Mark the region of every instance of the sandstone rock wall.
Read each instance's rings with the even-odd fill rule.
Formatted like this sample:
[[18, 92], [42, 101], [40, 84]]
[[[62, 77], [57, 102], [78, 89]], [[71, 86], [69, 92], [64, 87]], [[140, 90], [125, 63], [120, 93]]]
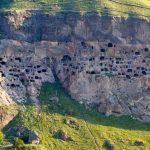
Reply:
[[84, 16], [80, 16], [77, 14], [71, 15], [59, 14], [55, 16], [44, 14], [40, 11], [34, 12], [29, 11], [21, 12], [5, 13], [0, 13], [0, 68], [2, 81], [1, 82], [1, 86], [13, 100], [21, 101], [25, 100], [26, 93], [33, 97], [38, 96], [41, 84], [46, 81], [53, 82], [55, 81], [54, 74], [55, 73], [64, 87], [68, 90], [72, 97], [76, 99], [81, 103], [91, 106], [108, 115], [113, 114], [117, 115], [128, 114], [133, 115], [142, 120], [149, 122], [150, 120], [150, 38], [150, 22], [148, 22], [134, 18], [105, 17], [101, 17], [96, 14], [88, 14]]
[[46, 14], [41, 11], [17, 11], [15, 12], [10, 12], [0, 13], [0, 28], [1, 38], [9, 38], [13, 39], [26, 41], [31, 42], [44, 40], [51, 41], [69, 42], [74, 41], [79, 41], [83, 40], [88, 41], [104, 41], [108, 40], [114, 43], [135, 44], [141, 43], [144, 44], [149, 44], [150, 42], [149, 35], [150, 37], [150, 22], [131, 17], [127, 18], [119, 17], [100, 16], [95, 13], [88, 13], [82, 16], [78, 14], [60, 14], [52, 15]]

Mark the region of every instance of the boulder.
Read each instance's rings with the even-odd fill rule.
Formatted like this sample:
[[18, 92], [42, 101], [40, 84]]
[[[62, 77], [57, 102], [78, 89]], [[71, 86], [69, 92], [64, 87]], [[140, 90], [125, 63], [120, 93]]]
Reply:
[[37, 132], [34, 131], [30, 131], [29, 134], [28, 143], [31, 144], [39, 144], [40, 143], [40, 139], [37, 133]]
[[145, 144], [141, 141], [135, 141], [134, 144], [134, 146], [143, 146]]
[[110, 150], [114, 150], [115, 149], [113, 144], [109, 141], [105, 141], [104, 146], [104, 148]]
[[54, 136], [56, 138], [60, 139], [64, 141], [69, 141], [67, 142], [72, 141], [74, 140], [68, 135], [68, 134], [61, 130], [59, 130], [59, 132], [58, 130]]

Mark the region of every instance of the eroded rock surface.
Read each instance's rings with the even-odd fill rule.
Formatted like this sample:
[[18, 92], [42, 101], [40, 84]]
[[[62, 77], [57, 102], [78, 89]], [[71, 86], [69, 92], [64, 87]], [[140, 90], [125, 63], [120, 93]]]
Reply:
[[1, 88], [5, 91], [7, 91], [8, 96], [12, 99], [19, 102], [24, 101], [27, 93], [34, 98], [38, 96], [42, 82], [48, 81], [51, 82], [55, 82], [54, 76], [57, 76], [64, 87], [68, 90], [72, 97], [76, 99], [81, 103], [91, 106], [108, 115], [113, 114], [118, 115], [122, 115], [126, 114], [133, 115], [142, 120], [150, 122], [150, 38], [150, 22], [148, 22], [134, 18], [121, 18], [101, 17], [96, 14], [88, 14], [84, 16], [74, 15], [66, 15], [60, 14], [56, 16], [48, 15], [42, 13], [38, 11], [39, 12], [27, 12], [1, 13], [0, 16], [1, 21], [0, 26], [1, 37], [0, 46], [0, 60], [1, 82]]
[[8, 109], [5, 103], [3, 106], [0, 106], [0, 128], [1, 130], [4, 126], [5, 128], [5, 124], [6, 125], [18, 114], [18, 110], [13, 106], [12, 105], [10, 110], [10, 105]]

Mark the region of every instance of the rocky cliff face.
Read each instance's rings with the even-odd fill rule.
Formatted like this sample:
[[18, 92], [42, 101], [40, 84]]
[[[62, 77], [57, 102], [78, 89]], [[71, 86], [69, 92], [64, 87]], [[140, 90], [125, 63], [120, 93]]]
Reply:
[[142, 20], [130, 17], [129, 18], [115, 17], [104, 16], [100, 17], [97, 13], [88, 13], [81, 17], [79, 14], [64, 14], [50, 15], [42, 13], [42, 11], [18, 11], [16, 12], [0, 13], [0, 21], [1, 19], [0, 26], [1, 38], [7, 38], [31, 42], [39, 41], [43, 40], [50, 41], [69, 42], [82, 41], [82, 40], [87, 41], [99, 41], [101, 42], [110, 41], [114, 43], [131, 44], [150, 44], [149, 33], [150, 29], [149, 22]]
[[119, 115], [126, 114], [133, 115], [142, 120], [149, 122], [150, 120], [150, 38], [150, 22], [134, 18], [124, 18], [118, 17], [100, 16], [91, 13], [83, 16], [76, 14], [69, 15], [65, 14], [59, 14], [54, 16], [43, 13], [39, 11], [20, 11], [22, 12], [0, 13], [0, 39], [0, 57], [1, 83], [1, 87], [13, 101], [24, 101], [27, 93], [33, 98], [38, 96], [41, 84], [46, 81], [53, 82], [55, 81], [54, 76], [57, 76], [64, 87], [68, 90], [71, 95], [81, 103], [91, 106], [108, 115], [113, 114]]

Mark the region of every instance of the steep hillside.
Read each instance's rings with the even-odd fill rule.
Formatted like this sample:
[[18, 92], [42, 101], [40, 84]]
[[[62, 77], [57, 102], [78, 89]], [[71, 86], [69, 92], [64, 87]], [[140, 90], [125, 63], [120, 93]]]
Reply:
[[91, 0], [93, 1], [88, 0], [84, 1], [85, 0], [35, 0], [37, 1], [31, 0], [3, 0], [1, 1], [0, 2], [0, 9], [1, 11], [24, 10], [43, 10], [43, 11], [55, 14], [56, 13], [63, 12], [67, 13], [68, 12], [74, 12], [84, 14], [82, 13], [93, 12], [97, 12], [103, 15], [122, 16], [131, 16], [140, 17], [144, 18], [149, 19], [150, 15], [150, 1], [148, 0], [101, 0]]
[[[12, 140], [13, 136], [16, 136], [17, 133], [15, 132], [14, 127], [24, 127], [29, 129], [38, 133], [40, 138], [40, 145], [26, 145], [21, 149], [29, 150], [27, 149], [48, 150], [63, 150], [67, 149], [74, 150], [88, 150], [86, 149], [95, 150], [118, 150], [122, 149], [129, 150], [149, 150], [150, 146], [150, 128], [149, 124], [145, 124], [135, 120], [130, 117], [126, 116], [117, 118], [112, 116], [108, 117], [101, 115], [97, 112], [92, 110], [89, 108], [85, 109], [85, 107], [79, 104], [72, 99], [61, 86], [57, 81], [55, 84], [45, 83], [42, 86], [40, 95], [38, 98], [40, 101], [40, 107], [38, 111], [33, 105], [29, 103], [24, 105], [28, 108], [24, 111], [21, 111], [17, 117], [11, 122], [10, 122], [8, 126], [4, 128], [4, 132], [6, 135], [8, 141], [8, 139]], [[11, 146], [4, 148], [11, 150]], [[65, 134], [65, 136], [61, 136], [61, 132]], [[67, 141], [67, 136], [69, 137]], [[136, 143], [141, 143], [139, 145]]]

